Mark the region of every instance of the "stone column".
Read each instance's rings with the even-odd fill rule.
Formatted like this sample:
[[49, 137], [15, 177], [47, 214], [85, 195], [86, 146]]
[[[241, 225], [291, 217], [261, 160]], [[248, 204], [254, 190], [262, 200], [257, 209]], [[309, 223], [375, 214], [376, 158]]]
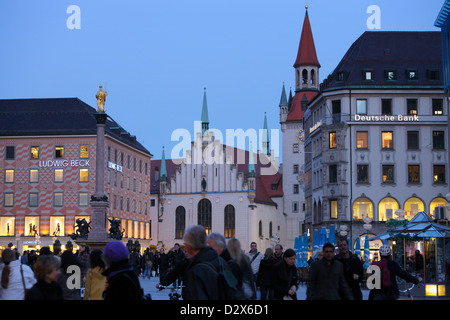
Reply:
[[105, 173], [105, 124], [107, 117], [106, 113], [99, 112], [94, 114], [97, 122], [96, 171], [96, 181], [95, 185], [96, 187], [95, 192], [90, 201], [91, 208], [91, 229], [88, 235], [88, 239], [79, 239], [75, 241], [78, 243], [84, 243], [88, 245], [93, 249], [103, 249], [109, 241], [111, 241], [106, 230], [107, 222], [107, 210], [109, 207], [109, 201], [104, 191]]

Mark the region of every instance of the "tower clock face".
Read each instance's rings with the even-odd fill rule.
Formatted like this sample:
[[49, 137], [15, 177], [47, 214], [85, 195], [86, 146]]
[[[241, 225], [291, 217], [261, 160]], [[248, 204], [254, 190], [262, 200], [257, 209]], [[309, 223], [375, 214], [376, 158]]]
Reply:
[[298, 142], [303, 144], [305, 140], [305, 133], [302, 127], [300, 127], [297, 131], [297, 140]]

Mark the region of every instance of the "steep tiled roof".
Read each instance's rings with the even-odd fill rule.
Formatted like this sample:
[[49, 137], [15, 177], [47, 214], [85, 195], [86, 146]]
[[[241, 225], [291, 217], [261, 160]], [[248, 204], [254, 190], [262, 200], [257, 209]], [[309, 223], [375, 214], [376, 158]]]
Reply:
[[316, 52], [310, 23], [308, 13], [306, 10], [302, 31], [298, 51], [296, 60], [294, 64], [294, 68], [303, 65], [311, 65], [320, 67]]
[[[0, 100], [0, 136], [12, 136], [77, 135], [96, 135], [96, 130], [95, 109], [77, 98], [50, 98], [46, 99], [4, 99]], [[149, 151], [115, 121], [109, 116], [106, 122], [105, 133], [110, 136], [140, 151], [150, 155]]]
[[304, 111], [306, 111], [307, 110], [302, 110], [302, 101], [305, 96], [309, 104], [319, 93], [320, 92], [315, 91], [299, 91], [294, 95], [292, 105], [289, 113], [287, 117], [287, 121], [303, 121]]

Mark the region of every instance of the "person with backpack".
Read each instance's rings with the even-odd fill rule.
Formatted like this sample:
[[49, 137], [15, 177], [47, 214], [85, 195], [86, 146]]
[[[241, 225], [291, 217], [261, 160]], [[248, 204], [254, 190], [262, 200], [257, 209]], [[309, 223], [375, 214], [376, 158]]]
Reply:
[[379, 252], [382, 260], [373, 262], [372, 265], [377, 265], [380, 269], [381, 280], [380, 282], [381, 288], [377, 289], [377, 288], [372, 289], [369, 294], [369, 300], [397, 300], [399, 297], [399, 290], [398, 285], [396, 279], [396, 275], [404, 280], [418, 285], [419, 279], [413, 276], [405, 270], [401, 268], [399, 264], [391, 259], [391, 249], [389, 245], [384, 245], [380, 247]]
[[185, 287], [183, 290], [183, 298], [186, 300], [223, 300], [229, 298], [224, 294], [228, 291], [224, 284], [220, 275], [224, 270], [231, 273], [228, 265], [223, 259], [218, 256], [217, 252], [207, 245], [207, 237], [205, 227], [198, 225], [194, 225], [186, 229], [184, 236], [185, 248], [190, 258], [190, 262], [187, 267], [184, 274], [184, 281]]

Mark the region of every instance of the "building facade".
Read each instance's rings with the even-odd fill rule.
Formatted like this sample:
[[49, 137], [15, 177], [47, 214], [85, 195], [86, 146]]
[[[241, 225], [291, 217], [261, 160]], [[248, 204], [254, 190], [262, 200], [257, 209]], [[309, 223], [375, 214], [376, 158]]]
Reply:
[[[289, 222], [283, 214], [283, 201], [282, 178], [275, 164], [277, 160], [270, 157], [268, 138], [263, 138], [262, 145], [265, 151], [253, 152], [252, 144], [249, 151], [225, 145], [215, 137], [213, 132], [209, 130], [208, 111], [205, 92], [203, 102], [201, 124], [201, 132], [197, 132], [185, 157], [181, 159], [166, 159], [164, 150], [162, 160], [152, 160], [152, 198], [158, 205], [158, 221], [153, 230], [157, 235], [159, 247], [171, 248], [177, 242], [181, 244], [184, 232], [188, 226], [199, 224], [204, 226], [208, 233], [219, 232], [228, 239], [235, 238], [239, 239], [244, 250], [248, 250], [251, 242], [256, 242], [260, 251], [277, 243], [281, 243], [285, 247], [293, 246], [296, 234], [288, 234]], [[272, 170], [264, 171], [272, 166]]]
[[[346, 227], [353, 245], [366, 234], [375, 235], [386, 231], [390, 223], [399, 215], [404, 215], [409, 221], [417, 212], [424, 211], [439, 219], [450, 218], [446, 209], [448, 188], [448, 156], [447, 99], [443, 91], [440, 32], [377, 32], [364, 33], [354, 42], [333, 72], [321, 85], [320, 92], [309, 104], [304, 116], [305, 126], [305, 150], [311, 150], [311, 154], [305, 156], [305, 188], [307, 207], [305, 223], [312, 229], [319, 229], [334, 224], [337, 230], [342, 226]], [[367, 216], [372, 221], [369, 228], [364, 220]]]
[[[51, 245], [58, 238], [64, 245], [76, 230], [76, 220], [85, 218], [89, 222], [91, 213], [90, 198], [95, 192], [96, 160], [96, 122], [94, 117], [95, 109], [76, 98], [65, 99], [38, 99], [0, 100], [0, 247], [5, 247], [9, 242], [19, 246], [19, 250], [35, 249], [40, 246]], [[151, 154], [127, 131], [110, 117], [106, 120], [105, 139], [105, 192], [109, 198], [108, 219], [113, 217], [120, 220], [125, 231], [123, 237], [137, 239], [144, 243], [150, 241], [150, 164]], [[109, 222], [105, 220], [105, 228], [109, 230]]]

